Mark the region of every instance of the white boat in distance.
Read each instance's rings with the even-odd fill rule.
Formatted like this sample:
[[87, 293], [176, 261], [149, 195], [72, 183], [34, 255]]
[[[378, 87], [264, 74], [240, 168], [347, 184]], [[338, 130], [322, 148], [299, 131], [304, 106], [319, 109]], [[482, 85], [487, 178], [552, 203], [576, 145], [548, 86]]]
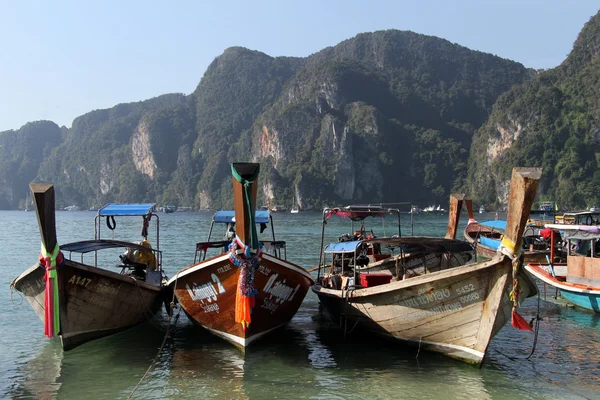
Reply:
[[426, 213], [444, 213], [447, 211], [439, 205], [437, 207], [432, 205], [425, 208], [422, 211]]

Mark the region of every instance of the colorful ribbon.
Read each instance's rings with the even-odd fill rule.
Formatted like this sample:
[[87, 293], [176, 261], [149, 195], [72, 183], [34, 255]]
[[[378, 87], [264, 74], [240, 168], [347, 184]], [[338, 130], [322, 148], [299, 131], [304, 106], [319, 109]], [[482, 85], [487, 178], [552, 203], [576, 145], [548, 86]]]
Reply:
[[59, 334], [60, 330], [59, 294], [58, 277], [56, 267], [63, 263], [63, 256], [57, 243], [52, 253], [49, 254], [42, 241], [41, 248], [41, 253], [39, 259], [40, 264], [45, 268], [45, 273], [44, 280], [46, 281], [44, 305], [45, 318], [44, 321], [44, 333], [47, 337], [51, 338]]
[[259, 242], [259, 250], [251, 252], [249, 246], [245, 246], [237, 236], [229, 246], [229, 258], [232, 263], [240, 268], [240, 272], [238, 282], [238, 289], [236, 293], [235, 323], [242, 323], [242, 327], [245, 333], [251, 322], [251, 317], [252, 309], [255, 305], [255, 296], [258, 292], [253, 286], [255, 269], [259, 264], [262, 256], [261, 245]]
[[243, 332], [246, 332], [251, 322], [251, 315], [252, 309], [255, 305], [255, 296], [258, 292], [253, 287], [255, 268], [259, 265], [262, 254], [261, 248], [262, 246], [258, 240], [258, 236], [256, 228], [254, 208], [252, 203], [251, 190], [251, 184], [257, 179], [259, 172], [258, 166], [251, 177], [246, 178], [242, 178], [232, 163], [231, 167], [233, 177], [242, 184], [244, 192], [246, 211], [249, 217], [249, 246], [242, 242], [238, 236], [233, 240], [229, 248], [230, 259], [232, 263], [240, 268], [240, 271], [236, 296], [235, 323], [242, 323]]

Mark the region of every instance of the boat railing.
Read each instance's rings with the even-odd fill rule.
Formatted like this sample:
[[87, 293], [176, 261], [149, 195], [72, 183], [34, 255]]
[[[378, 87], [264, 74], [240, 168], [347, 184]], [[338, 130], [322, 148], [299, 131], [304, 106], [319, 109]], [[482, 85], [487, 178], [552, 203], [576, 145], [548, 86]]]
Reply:
[[[60, 247], [63, 253], [67, 255], [68, 259], [75, 261], [73, 253], [80, 254], [79, 261], [81, 264], [90, 265], [85, 263], [84, 256], [89, 253], [94, 253], [94, 262], [93, 267], [98, 268], [98, 261], [97, 253], [104, 250], [121, 248], [126, 250], [123, 254], [119, 255], [119, 259], [116, 267], [122, 268], [122, 273], [128, 269], [144, 269], [149, 276], [152, 273], [158, 273], [162, 274], [162, 251], [147, 247], [141, 244], [116, 240], [87, 240], [64, 244]], [[136, 252], [143, 253], [150, 253], [152, 256], [148, 258], [147, 262], [138, 262], [135, 260], [130, 260], [125, 256]]]
[[[221, 253], [227, 252], [228, 248], [231, 243], [231, 240], [223, 240], [219, 241], [209, 241], [196, 243], [196, 249], [194, 259], [194, 263], [205, 260], [209, 249], [221, 249]], [[287, 259], [286, 241], [265, 240], [260, 242], [263, 246], [263, 252], [270, 254], [278, 258]]]

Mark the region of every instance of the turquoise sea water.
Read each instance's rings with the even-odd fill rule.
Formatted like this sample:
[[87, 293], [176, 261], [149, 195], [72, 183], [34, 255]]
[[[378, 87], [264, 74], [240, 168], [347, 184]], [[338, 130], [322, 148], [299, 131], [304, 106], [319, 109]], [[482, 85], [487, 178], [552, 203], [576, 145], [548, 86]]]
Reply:
[[[516, 330], [508, 325], [492, 341], [483, 368], [477, 369], [447, 358], [356, 332], [345, 338], [319, 310], [317, 297], [311, 291], [291, 323], [250, 347], [245, 355], [232, 346], [191, 324], [182, 312], [155, 365], [132, 397], [139, 399], [185, 398], [202, 399], [259, 399], [282, 398], [370, 399], [381, 398], [408, 399], [575, 399], [600, 398], [600, 316], [562, 307], [550, 302], [540, 301], [541, 322], [537, 348], [530, 360], [525, 360], [533, 345], [533, 334]], [[44, 338], [42, 324], [27, 302], [9, 290], [10, 282], [38, 259], [39, 235], [34, 212], [0, 211], [0, 398], [31, 399], [111, 399], [128, 397], [156, 356], [169, 319], [163, 311], [151, 322], [119, 334], [89, 343], [69, 352], [62, 352], [59, 340]], [[195, 243], [206, 238], [212, 213], [160, 214], [161, 249], [164, 253], [163, 264], [169, 277], [193, 261]], [[320, 213], [273, 213], [277, 238], [288, 242], [287, 259], [307, 268], [317, 265], [320, 241]], [[57, 235], [60, 243], [93, 238], [95, 212], [57, 212]], [[415, 217], [414, 234], [444, 236], [448, 216], [419, 215]], [[118, 239], [138, 239], [142, 224], [138, 220], [117, 226]], [[519, 311], [528, 320], [536, 315], [537, 298], [529, 298]], [[350, 228], [332, 223], [327, 228], [332, 240]], [[404, 234], [410, 233], [410, 217], [403, 214]], [[554, 290], [540, 286], [542, 297], [554, 295]], [[387, 235], [395, 233], [392, 221], [386, 222]]]

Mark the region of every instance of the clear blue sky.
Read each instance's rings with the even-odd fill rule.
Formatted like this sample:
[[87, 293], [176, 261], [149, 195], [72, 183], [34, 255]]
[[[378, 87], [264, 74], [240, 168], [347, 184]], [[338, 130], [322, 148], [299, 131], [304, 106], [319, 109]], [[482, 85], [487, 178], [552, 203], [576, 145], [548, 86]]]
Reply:
[[17, 128], [29, 121], [47, 119], [70, 127], [74, 118], [91, 110], [111, 107], [119, 103], [142, 100], [166, 93], [180, 92], [188, 94], [195, 89], [209, 63], [225, 49], [234, 45], [262, 51], [272, 56], [306, 56], [362, 32], [394, 28], [441, 37], [464, 46], [514, 60], [533, 68], [551, 68], [560, 64], [569, 52], [579, 31], [600, 6], [599, 0], [479, 0], [475, 1], [445, 0], [378, 1], [328, 0], [228, 1], [224, 0], [170, 1], [114, 1], [110, 0], [92, 1], [0, 0], [0, 131]]

